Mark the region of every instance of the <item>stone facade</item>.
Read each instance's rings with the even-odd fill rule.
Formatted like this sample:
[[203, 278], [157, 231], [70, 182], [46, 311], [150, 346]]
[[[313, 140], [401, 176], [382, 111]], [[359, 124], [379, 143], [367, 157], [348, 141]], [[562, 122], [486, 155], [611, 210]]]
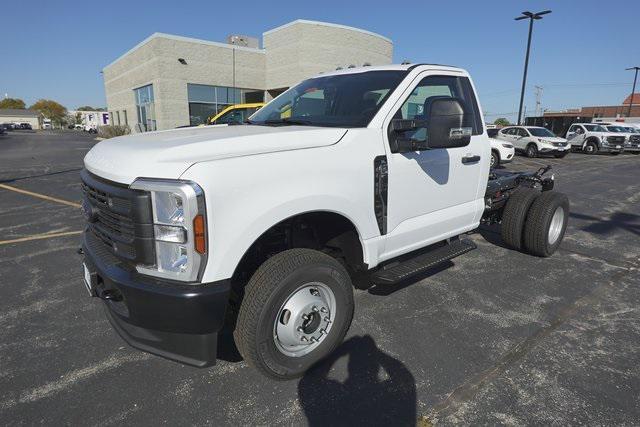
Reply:
[[134, 89], [152, 84], [155, 101], [153, 107], [157, 130], [169, 129], [190, 124], [187, 84], [198, 84], [259, 90], [265, 92], [265, 100], [304, 79], [319, 73], [353, 65], [359, 66], [364, 64], [379, 65], [391, 63], [393, 48], [391, 40], [370, 32], [354, 28], [319, 22], [298, 20], [263, 33], [263, 49], [253, 48], [156, 33], [145, 40], [103, 69], [103, 73], [108, 110], [112, 115], [112, 124], [117, 111], [120, 118], [120, 124], [128, 124], [135, 133], [138, 119]]

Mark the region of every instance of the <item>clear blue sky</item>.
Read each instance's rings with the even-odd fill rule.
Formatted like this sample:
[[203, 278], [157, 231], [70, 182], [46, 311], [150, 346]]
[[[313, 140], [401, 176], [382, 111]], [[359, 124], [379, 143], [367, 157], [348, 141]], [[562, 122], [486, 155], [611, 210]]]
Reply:
[[84, 105], [104, 106], [105, 102], [101, 71], [103, 67], [154, 32], [162, 32], [222, 42], [228, 34], [237, 33], [260, 36], [262, 32], [296, 19], [318, 20], [358, 27], [379, 33], [394, 41], [394, 61], [432, 62], [461, 66], [472, 72], [488, 121], [503, 115], [513, 119], [517, 110], [527, 32], [527, 21], [513, 21], [524, 10], [539, 11], [550, 8], [554, 12], [535, 24], [530, 69], [525, 102], [530, 111], [535, 105], [533, 85], [543, 86], [542, 107], [553, 109], [603, 104], [618, 104], [631, 92], [632, 73], [624, 68], [640, 64], [640, 0], [531, 1], [462, 0], [401, 2], [397, 1], [249, 1], [119, 1], [38, 1], [11, 2], [0, 9], [4, 47], [0, 63], [0, 95], [22, 98], [29, 104], [40, 98], [54, 99], [71, 109]]

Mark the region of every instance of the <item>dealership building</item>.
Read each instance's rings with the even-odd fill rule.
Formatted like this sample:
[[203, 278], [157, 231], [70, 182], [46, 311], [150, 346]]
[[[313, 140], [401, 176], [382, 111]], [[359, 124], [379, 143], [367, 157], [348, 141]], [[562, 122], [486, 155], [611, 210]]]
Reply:
[[159, 33], [150, 36], [103, 69], [106, 99], [111, 124], [129, 125], [133, 132], [168, 129], [180, 126], [201, 124], [210, 116], [232, 104], [268, 101], [305, 78], [342, 67], [391, 64], [393, 45], [390, 39], [366, 30], [340, 25], [314, 21], [297, 20], [263, 33], [261, 47], [258, 39], [245, 36], [230, 36], [226, 43], [215, 42]]

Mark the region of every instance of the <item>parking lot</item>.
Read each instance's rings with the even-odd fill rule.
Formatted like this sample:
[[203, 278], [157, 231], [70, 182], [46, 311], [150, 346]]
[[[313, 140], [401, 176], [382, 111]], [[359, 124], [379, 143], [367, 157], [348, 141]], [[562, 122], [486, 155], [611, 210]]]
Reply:
[[99, 300], [89, 298], [82, 282], [81, 256], [77, 254], [83, 220], [78, 208], [81, 197], [79, 173], [84, 155], [97, 141], [82, 132], [44, 132], [30, 133], [12, 132], [0, 139], [0, 423], [6, 425], [37, 424], [230, 424], [234, 425], [359, 423], [408, 425], [451, 424], [640, 424], [640, 273], [640, 155], [590, 156], [574, 153], [563, 159], [518, 157], [508, 168], [529, 170], [552, 164], [558, 189], [570, 195], [572, 211], [567, 234], [559, 251], [547, 260], [505, 249], [495, 228], [485, 228], [471, 236], [479, 248], [443, 266], [416, 283], [356, 292], [356, 312], [349, 334], [337, 353], [298, 381], [275, 382], [261, 376], [242, 362], [228, 342], [216, 367], [201, 369], [185, 366], [129, 348], [108, 325]]

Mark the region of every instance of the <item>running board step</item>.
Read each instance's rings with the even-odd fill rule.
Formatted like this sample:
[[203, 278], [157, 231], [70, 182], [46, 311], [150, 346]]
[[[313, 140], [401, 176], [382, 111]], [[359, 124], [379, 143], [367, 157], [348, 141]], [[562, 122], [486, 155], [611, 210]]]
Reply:
[[427, 252], [416, 256], [390, 268], [377, 271], [371, 277], [372, 282], [379, 285], [397, 283], [410, 277], [421, 273], [435, 266], [477, 248], [474, 242], [468, 239], [460, 239]]

